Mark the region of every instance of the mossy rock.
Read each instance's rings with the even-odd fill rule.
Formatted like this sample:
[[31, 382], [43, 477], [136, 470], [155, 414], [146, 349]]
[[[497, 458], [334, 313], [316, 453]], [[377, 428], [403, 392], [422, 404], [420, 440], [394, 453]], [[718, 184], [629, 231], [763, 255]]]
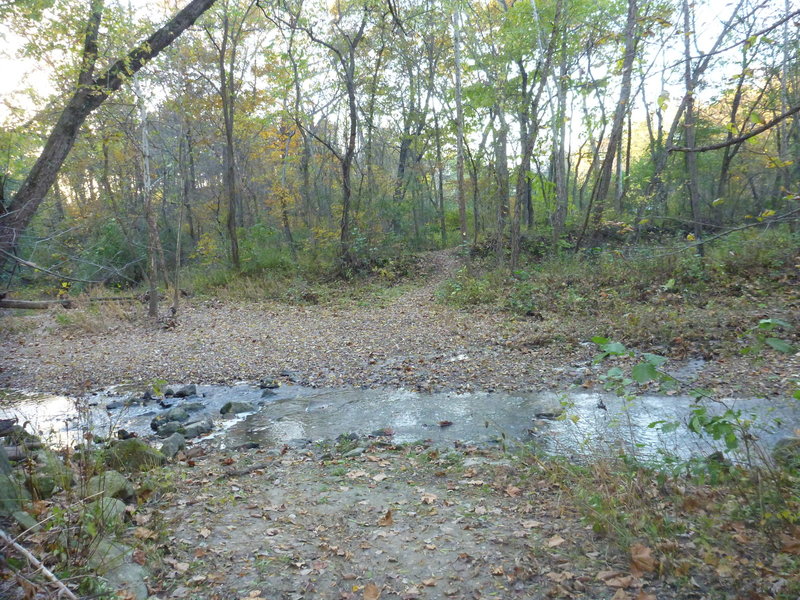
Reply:
[[106, 528], [115, 528], [123, 523], [126, 510], [125, 504], [120, 499], [109, 497], [102, 497], [86, 505], [87, 512], [91, 514], [98, 523], [102, 523]]
[[40, 471], [45, 474], [53, 478], [57, 486], [64, 489], [68, 489], [74, 483], [74, 475], [71, 469], [67, 467], [56, 453], [49, 449], [43, 449], [38, 452], [36, 457], [41, 465]]
[[92, 497], [99, 496], [119, 499], [123, 501], [130, 501], [136, 498], [136, 492], [133, 486], [122, 474], [117, 471], [110, 470], [90, 478], [86, 484], [83, 496], [87, 498]]
[[106, 450], [106, 464], [112, 468], [128, 472], [143, 471], [162, 465], [166, 462], [166, 457], [157, 450], [138, 438], [131, 438], [116, 442]]
[[46, 473], [40, 472], [35, 472], [26, 478], [26, 488], [30, 491], [31, 495], [37, 499], [42, 500], [47, 499], [53, 496], [57, 487], [55, 479]]
[[0, 474], [9, 475], [12, 471], [12, 467], [9, 460], [4, 447], [0, 443]]
[[31, 497], [28, 491], [18, 482], [14, 479], [4, 474], [0, 474], [0, 516], [9, 516], [21, 509], [23, 503], [31, 501]]
[[103, 575], [108, 572], [120, 567], [128, 561], [132, 555], [133, 549], [119, 542], [106, 538], [101, 537], [94, 543], [87, 561], [87, 565], [91, 569], [98, 575]]

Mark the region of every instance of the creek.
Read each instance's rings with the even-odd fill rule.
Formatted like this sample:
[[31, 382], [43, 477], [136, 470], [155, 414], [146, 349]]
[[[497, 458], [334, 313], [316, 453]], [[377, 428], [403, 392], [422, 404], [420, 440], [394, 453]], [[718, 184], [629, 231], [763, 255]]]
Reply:
[[[193, 420], [209, 417], [214, 421], [214, 431], [209, 437], [220, 448], [234, 448], [246, 444], [266, 447], [299, 446], [352, 433], [362, 437], [389, 434], [394, 444], [426, 440], [439, 448], [462, 444], [515, 446], [523, 442], [543, 452], [575, 457], [618, 452], [622, 449], [645, 459], [665, 454], [681, 458], [704, 456], [725, 448], [723, 443], [691, 432], [685, 425], [692, 416], [693, 399], [681, 396], [642, 395], [629, 403], [606, 392], [579, 391], [529, 394], [484, 393], [422, 393], [400, 389], [323, 389], [286, 385], [274, 390], [274, 395], [262, 397], [263, 391], [254, 385], [242, 384], [231, 386], [197, 386], [197, 397], [165, 399], [171, 406], [201, 402], [203, 409], [192, 416]], [[120, 428], [146, 438], [153, 436], [150, 421], [165, 409], [154, 401], [144, 405], [120, 406], [141, 395], [119, 387], [78, 398], [5, 391], [0, 408], [0, 418], [15, 418], [53, 445], [63, 445], [81, 437], [88, 431], [107, 438]], [[709, 415], [720, 414], [729, 408], [740, 412], [739, 420], [750, 425], [749, 433], [761, 449], [768, 450], [781, 438], [791, 436], [800, 424], [800, 403], [790, 400], [744, 398], [706, 403]], [[230, 401], [252, 403], [254, 411], [237, 415], [220, 416], [220, 408]], [[662, 432], [655, 422], [681, 422], [673, 432]], [[748, 458], [741, 449], [730, 459], [742, 461]]]

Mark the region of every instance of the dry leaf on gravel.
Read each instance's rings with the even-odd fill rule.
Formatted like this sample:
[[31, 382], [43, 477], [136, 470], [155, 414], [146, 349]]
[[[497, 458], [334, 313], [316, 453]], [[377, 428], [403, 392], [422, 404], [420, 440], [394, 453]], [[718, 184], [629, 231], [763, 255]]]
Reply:
[[511, 497], [517, 497], [521, 495], [522, 491], [520, 488], [512, 485], [510, 485], [506, 487], [505, 492]]
[[346, 472], [345, 477], [352, 480], [362, 477], [367, 477], [370, 475], [366, 471], [362, 470], [355, 470]]
[[364, 587], [363, 594], [363, 600], [378, 600], [381, 595], [381, 589], [373, 583], [369, 583]]
[[421, 496], [421, 500], [423, 504], [430, 505], [434, 503], [437, 499], [439, 497], [434, 494], [427, 493], [423, 493]]
[[379, 482], [383, 481], [388, 478], [388, 475], [384, 473], [380, 473], [372, 477], [373, 481]]
[[549, 539], [547, 542], [547, 546], [550, 548], [554, 548], [559, 546], [563, 544], [566, 540], [558, 534]]
[[435, 587], [436, 585], [436, 580], [432, 578], [422, 580], [422, 584], [427, 587]]
[[378, 521], [378, 525], [381, 527], [388, 527], [393, 525], [393, 518], [392, 511], [390, 508]]

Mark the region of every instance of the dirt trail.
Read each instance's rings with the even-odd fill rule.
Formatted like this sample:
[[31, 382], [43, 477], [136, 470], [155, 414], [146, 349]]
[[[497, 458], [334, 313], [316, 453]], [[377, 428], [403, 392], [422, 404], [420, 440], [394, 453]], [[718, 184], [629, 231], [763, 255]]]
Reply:
[[191, 469], [179, 489], [161, 502], [170, 507], [159, 514], [159, 526], [170, 529], [170, 539], [162, 546], [167, 559], [152, 565], [158, 572], [156, 591], [161, 597], [219, 599], [256, 597], [268, 599], [471, 598], [543, 598], [569, 590], [595, 599], [614, 589], [595, 579], [595, 570], [628, 570], [626, 558], [612, 555], [566, 508], [554, 503], [553, 484], [545, 479], [521, 481], [514, 459], [473, 449], [445, 454], [420, 447], [398, 449], [375, 446], [360, 457], [347, 459], [312, 450], [293, 450], [274, 458], [260, 454], [234, 454], [236, 465], [255, 463], [262, 467], [244, 476], [226, 476], [215, 455]]

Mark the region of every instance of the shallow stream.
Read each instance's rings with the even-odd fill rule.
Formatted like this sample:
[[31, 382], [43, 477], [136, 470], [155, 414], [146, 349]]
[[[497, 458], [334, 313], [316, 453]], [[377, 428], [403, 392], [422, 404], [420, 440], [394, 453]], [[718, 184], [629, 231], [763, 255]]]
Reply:
[[[204, 410], [192, 415], [193, 420], [211, 416], [215, 425], [211, 438], [221, 449], [255, 443], [268, 448], [334, 439], [341, 434], [354, 433], [361, 437], [388, 433], [396, 444], [425, 440], [442, 447], [458, 444], [529, 444], [543, 451], [569, 456], [625, 451], [644, 458], [664, 453], [683, 458], [708, 455], [725, 447], [722, 442], [691, 433], [685, 425], [695, 404], [690, 397], [644, 395], [627, 404], [617, 396], [602, 392], [572, 391], [561, 394], [447, 393], [428, 394], [398, 389], [320, 389], [286, 385], [274, 390], [274, 395], [262, 398], [262, 390], [252, 385], [243, 384], [232, 386], [197, 386], [197, 397], [166, 399], [172, 406], [201, 401]], [[79, 398], [6, 392], [0, 401], [0, 418], [17, 417], [49, 442], [58, 445], [82, 437], [87, 430], [104, 437], [121, 428], [147, 438], [154, 435], [149, 422], [165, 408], [155, 402], [110, 409], [132, 395], [119, 387], [104, 392]], [[727, 399], [723, 403], [707, 403], [709, 414], [720, 414], [728, 408], [741, 411], [740, 419], [751, 424], [750, 434], [766, 450], [782, 437], [791, 436], [800, 425], [800, 403], [791, 400]], [[228, 401], [253, 403], [255, 412], [221, 417], [220, 408]], [[666, 434], [650, 424], [661, 421], [683, 423], [674, 431]]]

